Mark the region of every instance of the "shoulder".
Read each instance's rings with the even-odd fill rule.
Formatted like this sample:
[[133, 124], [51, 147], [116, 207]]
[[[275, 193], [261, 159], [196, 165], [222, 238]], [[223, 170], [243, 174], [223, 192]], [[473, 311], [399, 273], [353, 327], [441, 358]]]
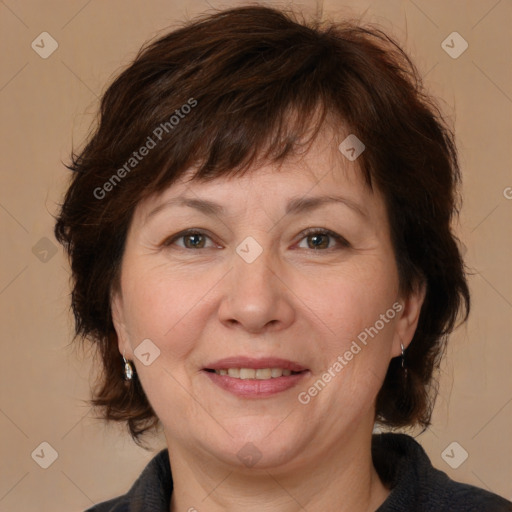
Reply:
[[390, 488], [391, 492], [386, 500], [376, 512], [512, 512], [512, 503], [493, 493], [475, 486], [455, 481], [449, 478], [447, 474], [433, 467], [423, 447], [412, 437], [404, 434], [385, 433], [374, 435], [372, 441], [372, 454], [375, 467], [384, 484]]
[[168, 450], [164, 449], [152, 458], [127, 493], [112, 499], [99, 503], [88, 509], [84, 512], [126, 512], [150, 510], [156, 512], [168, 512], [169, 508], [173, 485], [170, 467]]

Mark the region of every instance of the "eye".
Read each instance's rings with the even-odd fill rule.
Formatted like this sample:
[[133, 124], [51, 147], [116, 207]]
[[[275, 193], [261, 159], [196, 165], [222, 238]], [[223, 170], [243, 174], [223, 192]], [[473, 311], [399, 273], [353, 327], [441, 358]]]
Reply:
[[302, 233], [303, 237], [301, 240], [311, 240], [311, 244], [307, 242], [307, 247], [298, 247], [314, 250], [331, 249], [335, 248], [330, 245], [330, 239], [335, 241], [341, 246], [346, 248], [350, 247], [350, 243], [342, 236], [332, 231], [324, 229], [315, 228], [311, 228], [306, 230]]
[[[335, 245], [346, 248], [351, 247], [350, 243], [342, 236], [332, 231], [318, 228], [310, 228], [301, 233], [302, 237], [301, 241], [310, 239], [311, 243], [307, 243], [307, 247], [302, 247], [299, 245], [300, 248], [311, 249], [315, 251], [322, 250], [335, 249]], [[206, 244], [208, 240], [212, 241], [211, 237], [207, 235], [203, 230], [191, 228], [176, 234], [166, 239], [161, 245], [167, 247], [172, 245], [176, 245], [184, 249], [202, 249], [209, 248]], [[176, 241], [182, 241], [182, 244], [177, 244]], [[334, 244], [329, 243], [334, 240]], [[209, 247], [214, 247], [214, 244]]]
[[183, 245], [177, 244], [180, 247], [186, 249], [201, 249], [208, 248], [205, 245], [207, 239], [210, 240], [212, 239], [202, 231], [197, 229], [189, 229], [176, 234], [165, 240], [161, 245], [166, 247], [173, 245], [176, 241], [181, 240], [183, 241]]

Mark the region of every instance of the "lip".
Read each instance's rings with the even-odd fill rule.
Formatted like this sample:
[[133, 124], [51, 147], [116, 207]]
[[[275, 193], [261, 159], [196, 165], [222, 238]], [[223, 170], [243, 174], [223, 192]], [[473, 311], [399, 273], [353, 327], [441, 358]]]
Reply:
[[237, 396], [244, 398], [264, 398], [287, 390], [295, 386], [311, 372], [303, 371], [300, 373], [274, 378], [262, 380], [254, 379], [240, 379], [224, 375], [220, 375], [213, 372], [209, 372], [204, 369], [203, 372], [210, 380], [214, 384], [227, 391]]
[[[279, 358], [272, 357], [258, 358], [254, 358], [243, 356], [235, 356], [226, 358], [210, 363], [204, 367], [204, 370], [216, 370], [234, 368], [264, 369], [267, 368], [281, 368], [296, 372], [301, 372], [308, 369], [296, 362]], [[277, 380], [282, 377], [277, 378], [272, 380]]]

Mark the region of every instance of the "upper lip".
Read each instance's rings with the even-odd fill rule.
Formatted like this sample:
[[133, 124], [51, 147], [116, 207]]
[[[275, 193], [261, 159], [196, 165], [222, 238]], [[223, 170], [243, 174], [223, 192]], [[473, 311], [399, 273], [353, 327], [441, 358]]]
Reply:
[[249, 368], [254, 369], [277, 368], [287, 369], [292, 371], [299, 372], [307, 369], [305, 367], [296, 362], [279, 358], [272, 357], [258, 358], [254, 358], [243, 356], [234, 356], [232, 357], [224, 358], [208, 364], [205, 368], [214, 370], [234, 368]]

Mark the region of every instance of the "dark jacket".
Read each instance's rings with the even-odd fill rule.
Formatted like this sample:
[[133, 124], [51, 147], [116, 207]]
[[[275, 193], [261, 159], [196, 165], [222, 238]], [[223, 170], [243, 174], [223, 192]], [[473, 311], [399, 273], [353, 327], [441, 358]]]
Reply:
[[[385, 433], [372, 435], [372, 456], [375, 467], [383, 483], [392, 489], [389, 496], [376, 512], [512, 512], [512, 503], [497, 495], [474, 486], [453, 481], [443, 472], [434, 468], [422, 447], [414, 438], [404, 434]], [[90, 508], [85, 512], [169, 512], [171, 495], [173, 487], [168, 451], [164, 448], [148, 464], [127, 494], [99, 504]], [[201, 510], [208, 508], [203, 506]]]

